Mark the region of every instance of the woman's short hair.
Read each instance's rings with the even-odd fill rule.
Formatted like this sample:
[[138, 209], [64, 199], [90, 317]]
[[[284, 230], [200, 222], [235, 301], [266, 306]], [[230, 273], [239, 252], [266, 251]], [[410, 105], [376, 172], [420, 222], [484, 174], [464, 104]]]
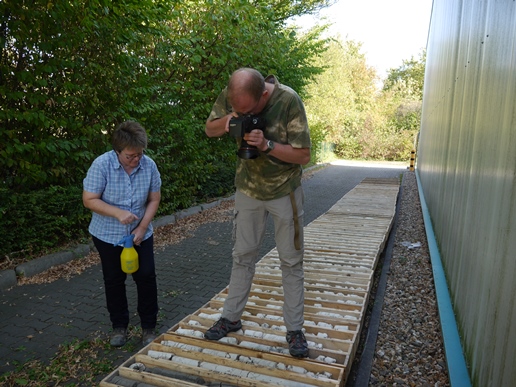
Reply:
[[113, 133], [112, 138], [112, 146], [115, 151], [120, 152], [126, 148], [147, 149], [147, 135], [144, 128], [138, 123], [134, 121], [126, 121], [118, 125], [118, 126]]

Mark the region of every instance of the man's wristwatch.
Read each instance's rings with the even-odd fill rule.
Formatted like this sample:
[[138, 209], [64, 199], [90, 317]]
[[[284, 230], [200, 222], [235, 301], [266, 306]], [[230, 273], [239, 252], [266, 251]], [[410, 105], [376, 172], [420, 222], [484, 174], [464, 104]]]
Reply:
[[274, 148], [275, 144], [272, 140], [268, 140], [267, 143], [267, 148], [264, 152], [265, 154], [269, 154]]

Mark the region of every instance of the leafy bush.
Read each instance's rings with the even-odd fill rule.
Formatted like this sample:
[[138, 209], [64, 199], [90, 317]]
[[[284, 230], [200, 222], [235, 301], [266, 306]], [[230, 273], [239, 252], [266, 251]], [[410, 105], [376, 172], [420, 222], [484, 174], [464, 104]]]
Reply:
[[0, 190], [0, 229], [4, 230], [2, 241], [0, 245], [0, 256], [3, 257], [11, 254], [16, 257], [36, 255], [43, 252], [47, 252], [57, 247], [87, 236], [87, 226], [91, 217], [90, 211], [84, 208], [82, 204], [82, 188], [77, 186], [62, 187], [52, 186], [48, 188], [30, 193], [21, 193], [14, 195], [8, 190], [4, 189]]
[[158, 214], [169, 214], [203, 200], [226, 194], [232, 190], [236, 146], [228, 138], [208, 139], [204, 132], [205, 121], [218, 94], [226, 86], [230, 73], [241, 66], [253, 66], [264, 74], [274, 74], [301, 94], [311, 78], [323, 70], [311, 60], [324, 49], [323, 29], [316, 29], [309, 34], [299, 34], [285, 23], [290, 17], [311, 12], [327, 4], [329, 0], [305, 0], [293, 2], [259, 2], [209, 0], [114, 2], [86, 2], [74, 0], [34, 1], [29, 5], [9, 0], [0, 2], [0, 100], [0, 137], [5, 140], [0, 145], [0, 228], [6, 237], [0, 253], [38, 254], [85, 234], [90, 214], [81, 203], [81, 182], [94, 158], [110, 149], [110, 135], [119, 122], [131, 119], [141, 122], [149, 134], [149, 154], [157, 163], [162, 176], [162, 201]]

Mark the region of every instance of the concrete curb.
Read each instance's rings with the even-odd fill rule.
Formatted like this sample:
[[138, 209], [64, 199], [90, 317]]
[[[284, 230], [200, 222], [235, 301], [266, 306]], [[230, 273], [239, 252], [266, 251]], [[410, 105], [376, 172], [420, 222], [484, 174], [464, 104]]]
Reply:
[[[54, 266], [70, 262], [72, 260], [86, 256], [94, 249], [93, 242], [89, 244], [81, 244], [72, 249], [62, 251], [51, 254], [23, 263], [12, 269], [0, 271], [0, 290], [4, 290], [17, 285], [17, 279], [20, 277], [30, 277], [41, 273], [49, 269]], [[171, 215], [161, 217], [153, 220], [153, 226], [156, 228], [170, 224], [174, 224], [179, 220], [217, 206], [225, 201], [234, 199], [234, 194], [232, 196], [204, 204], [199, 205], [183, 210]]]
[[71, 250], [67, 250], [51, 254], [20, 264], [14, 269], [16, 276], [25, 277], [29, 277], [42, 272], [55, 265], [59, 265], [84, 256], [90, 253], [92, 247], [88, 244], [82, 244]]
[[17, 285], [17, 279], [16, 275], [15, 270], [3, 270], [1, 271], [0, 272], [0, 290], [6, 289], [14, 286]]

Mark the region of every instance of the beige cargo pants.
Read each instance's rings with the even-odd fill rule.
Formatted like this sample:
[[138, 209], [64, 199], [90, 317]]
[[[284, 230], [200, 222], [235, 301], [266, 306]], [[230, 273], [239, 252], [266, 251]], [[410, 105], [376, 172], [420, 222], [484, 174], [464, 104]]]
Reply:
[[[304, 281], [303, 258], [304, 249], [303, 242], [303, 212], [304, 194], [301, 186], [292, 195], [269, 201], [262, 201], [251, 198], [237, 190], [235, 197], [235, 211], [233, 235], [235, 242], [233, 250], [233, 263], [229, 288], [229, 293], [225, 301], [222, 316], [231, 321], [239, 320], [245, 308], [255, 272], [255, 264], [261, 257], [257, 256], [264, 237], [268, 215], [272, 216], [274, 223], [276, 247], [279, 255], [282, 278], [284, 301], [283, 316], [287, 330], [300, 330], [304, 322]], [[297, 227], [294, 218], [295, 211], [297, 215]], [[298, 244], [295, 243], [296, 230]]]

